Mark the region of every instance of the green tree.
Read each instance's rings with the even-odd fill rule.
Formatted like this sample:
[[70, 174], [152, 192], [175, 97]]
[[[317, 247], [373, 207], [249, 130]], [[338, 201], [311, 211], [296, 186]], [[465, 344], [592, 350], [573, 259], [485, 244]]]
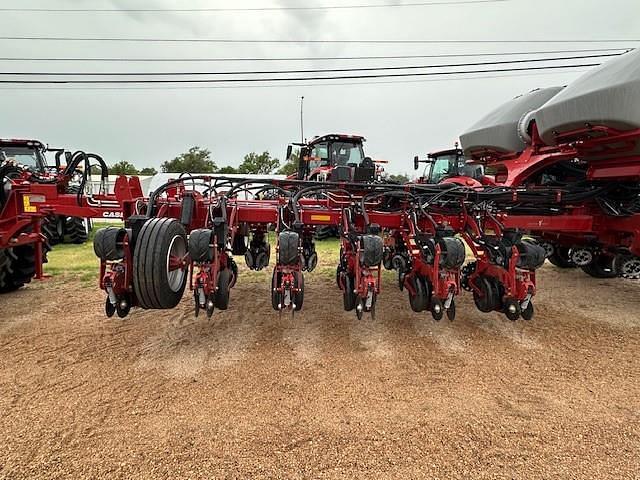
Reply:
[[113, 175], [137, 175], [140, 173], [135, 166], [131, 163], [123, 160], [113, 165], [109, 168], [109, 173]]
[[152, 167], [147, 167], [142, 169], [141, 169], [139, 173], [142, 176], [153, 176], [157, 174], [158, 173], [156, 169]]
[[288, 160], [282, 166], [277, 173], [282, 175], [286, 175], [288, 176], [293, 174], [297, 172], [298, 170], [299, 155], [297, 152], [293, 152]]
[[403, 184], [408, 183], [410, 179], [408, 175], [404, 174], [391, 174], [386, 177], [386, 181], [393, 183]]
[[280, 161], [276, 158], [272, 158], [268, 151], [266, 151], [260, 154], [253, 152], [246, 155], [243, 162], [238, 169], [238, 173], [245, 174], [267, 175], [271, 173], [279, 167]]
[[224, 174], [237, 174], [238, 172], [238, 170], [234, 167], [230, 166], [226, 166], [221, 168], [215, 173]]
[[217, 171], [217, 167], [215, 163], [211, 158], [211, 152], [206, 149], [202, 149], [196, 146], [189, 149], [189, 151], [180, 155], [172, 160], [164, 162], [161, 167], [163, 172], [168, 173], [213, 173]]

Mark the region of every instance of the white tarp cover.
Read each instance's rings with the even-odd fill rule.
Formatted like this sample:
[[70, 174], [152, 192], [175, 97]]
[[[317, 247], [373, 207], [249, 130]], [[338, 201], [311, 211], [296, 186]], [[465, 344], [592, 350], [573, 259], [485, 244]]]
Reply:
[[584, 127], [586, 123], [594, 125], [603, 125], [622, 130], [640, 128], [640, 49], [637, 49], [608, 61], [583, 75], [538, 109], [534, 116], [541, 136], [545, 143], [551, 145], [555, 143], [554, 132], [565, 132]]
[[488, 149], [503, 152], [509, 152], [522, 151], [525, 147], [524, 141], [518, 133], [518, 124], [524, 115], [535, 110], [561, 91], [563, 87], [549, 87], [551, 88], [538, 89], [517, 97], [502, 105], [481, 119], [460, 136], [461, 144], [466, 155], [470, 156], [472, 152]]

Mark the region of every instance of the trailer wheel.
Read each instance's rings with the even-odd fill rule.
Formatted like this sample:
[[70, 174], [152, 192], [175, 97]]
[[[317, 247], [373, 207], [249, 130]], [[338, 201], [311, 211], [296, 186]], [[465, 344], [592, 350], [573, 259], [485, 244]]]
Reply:
[[601, 254], [596, 256], [590, 264], [580, 267], [586, 274], [594, 278], [603, 279], [618, 277], [618, 272], [615, 266], [615, 257], [604, 254]]
[[441, 266], [447, 269], [455, 269], [459, 268], [463, 265], [466, 258], [466, 252], [464, 243], [460, 239], [453, 237], [444, 237], [439, 242], [442, 251]]
[[84, 219], [77, 217], [65, 217], [64, 222], [64, 226], [65, 240], [68, 240], [68, 243], [77, 244], [83, 244], [87, 242], [88, 238], [88, 233], [85, 224]]
[[423, 279], [415, 275], [411, 280], [412, 286], [416, 293], [412, 296], [409, 291], [409, 300], [412, 311], [419, 313], [427, 309], [428, 305], [428, 301], [427, 290], [426, 284]]
[[218, 279], [217, 289], [215, 295], [215, 307], [223, 311], [228, 309], [230, 296], [230, 286], [232, 274], [228, 268], [219, 272]]
[[133, 258], [133, 284], [140, 306], [144, 309], [171, 309], [178, 305], [183, 295], [187, 280], [187, 269], [176, 264], [187, 255], [187, 239], [185, 230], [178, 220], [170, 218], [153, 218], [146, 221], [138, 235]]
[[554, 251], [548, 258], [549, 262], [556, 267], [565, 269], [572, 268], [576, 268], [576, 265], [571, 261], [570, 256], [570, 248], [566, 247], [559, 246], [555, 246]]
[[481, 296], [474, 290], [473, 292], [474, 302], [479, 311], [486, 313], [494, 311], [497, 307], [497, 292], [494, 288], [491, 281], [484, 276], [480, 276], [477, 280], [477, 287], [481, 290], [483, 295]]
[[356, 307], [357, 301], [358, 299], [356, 294], [354, 291], [354, 278], [345, 272], [344, 281], [345, 288], [343, 292], [343, 302], [345, 311], [353, 311]]

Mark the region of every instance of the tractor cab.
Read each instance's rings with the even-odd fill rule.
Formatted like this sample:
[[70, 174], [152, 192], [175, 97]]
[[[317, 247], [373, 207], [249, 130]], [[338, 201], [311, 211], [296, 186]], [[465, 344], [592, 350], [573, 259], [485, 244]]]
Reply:
[[414, 168], [418, 171], [420, 163], [426, 164], [424, 172], [420, 180], [421, 183], [431, 184], [448, 183], [459, 183], [465, 185], [479, 185], [480, 181], [483, 177], [483, 167], [480, 165], [468, 163], [462, 150], [456, 146], [454, 149], [445, 150], [429, 154], [426, 160], [421, 160], [416, 156], [414, 159]]
[[46, 147], [41, 143], [34, 140], [0, 139], [0, 165], [7, 163], [15, 164], [17, 166], [28, 169], [35, 173], [43, 173], [47, 171], [47, 165], [44, 153]]
[[376, 170], [375, 164], [371, 158], [365, 156], [363, 147], [364, 137], [358, 136], [335, 134], [317, 137], [309, 143], [298, 143], [290, 145], [287, 152], [287, 159], [291, 158], [293, 146], [301, 147], [298, 159], [298, 171], [295, 178], [302, 180], [324, 181], [369, 182], [375, 180]]

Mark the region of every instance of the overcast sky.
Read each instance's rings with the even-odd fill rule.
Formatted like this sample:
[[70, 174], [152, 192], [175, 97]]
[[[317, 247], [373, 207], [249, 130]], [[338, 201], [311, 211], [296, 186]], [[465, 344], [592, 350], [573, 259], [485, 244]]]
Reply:
[[[267, 150], [282, 159], [288, 142], [300, 139], [299, 98], [305, 96], [305, 133], [307, 137], [333, 132], [361, 134], [367, 138], [367, 153], [375, 159], [390, 160], [390, 172], [412, 172], [412, 156], [451, 146], [460, 133], [495, 106], [533, 88], [566, 84], [581, 74], [575, 70], [566, 72], [525, 73], [502, 78], [403, 80], [364, 85], [294, 85], [273, 87], [213, 88], [115, 88], [105, 89], [0, 87], [0, 137], [36, 138], [51, 145], [100, 153], [110, 164], [125, 159], [141, 167], [158, 165], [195, 145], [208, 148], [219, 165], [238, 165], [247, 152]], [[531, 40], [640, 39], [640, 2], [636, 0], [514, 0], [496, 3], [348, 10], [199, 13], [0, 13], [0, 36], [46, 36], [281, 39], [450, 39]], [[460, 44], [454, 45], [226, 44], [102, 43], [0, 40], [0, 56], [18, 57], [218, 57], [333, 56], [495, 52], [640, 46], [639, 41], [610, 44]], [[171, 71], [312, 68], [381, 65], [371, 61], [223, 63], [206, 64], [172, 63], [153, 64], [13, 62], [0, 61], [3, 71]], [[386, 0], [243, 1], [115, 0], [110, 1], [60, 0], [2, 0], [1, 7], [133, 8], [235, 7], [390, 3]], [[384, 66], [466, 61], [465, 59], [384, 61]]]

